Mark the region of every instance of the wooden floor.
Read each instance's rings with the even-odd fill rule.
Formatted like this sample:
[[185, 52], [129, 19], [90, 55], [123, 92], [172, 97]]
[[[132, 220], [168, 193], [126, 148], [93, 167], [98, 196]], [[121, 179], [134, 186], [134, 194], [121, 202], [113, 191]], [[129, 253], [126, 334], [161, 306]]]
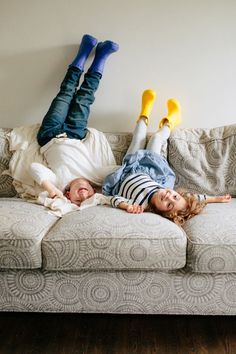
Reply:
[[155, 353], [166, 354], [172, 353], [177, 354], [212, 353], [216, 354], [220, 353], [236, 353], [236, 317], [210, 317], [188, 316], [106, 315], [84, 314], [45, 314], [23, 313], [0, 313], [0, 354], [75, 354], [79, 353], [108, 354], [124, 354], [141, 353], [150, 354]]

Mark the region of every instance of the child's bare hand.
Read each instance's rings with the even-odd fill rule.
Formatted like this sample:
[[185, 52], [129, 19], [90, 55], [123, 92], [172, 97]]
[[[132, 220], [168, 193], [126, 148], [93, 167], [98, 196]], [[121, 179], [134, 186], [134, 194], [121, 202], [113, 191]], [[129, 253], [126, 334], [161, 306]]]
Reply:
[[48, 192], [49, 193], [49, 197], [51, 198], [60, 197], [58, 198], [63, 198], [64, 196], [62, 192], [63, 191], [58, 190], [60, 189], [55, 188], [54, 189]]
[[144, 207], [139, 205], [133, 204], [135, 205], [128, 205], [126, 211], [130, 213], [137, 213], [137, 214], [145, 212], [144, 211]]
[[62, 198], [64, 197], [63, 192], [56, 187], [51, 181], [47, 180], [43, 180], [41, 184], [41, 187], [47, 191], [50, 198], [54, 198], [57, 197]]
[[225, 203], [230, 202], [232, 198], [230, 194], [225, 194], [227, 195], [219, 196], [207, 196], [206, 202], [209, 203]]
[[230, 202], [232, 198], [230, 194], [226, 194], [226, 195], [214, 197], [216, 198], [216, 202], [223, 203]]

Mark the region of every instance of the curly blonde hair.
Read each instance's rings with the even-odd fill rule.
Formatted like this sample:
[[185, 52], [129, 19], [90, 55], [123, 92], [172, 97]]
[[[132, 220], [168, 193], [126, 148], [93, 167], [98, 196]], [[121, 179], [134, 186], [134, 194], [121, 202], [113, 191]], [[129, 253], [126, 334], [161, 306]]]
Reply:
[[184, 210], [177, 211], [173, 212], [169, 212], [167, 211], [163, 212], [156, 210], [157, 213], [171, 220], [176, 224], [182, 226], [188, 220], [202, 212], [203, 208], [208, 204], [204, 201], [199, 201], [195, 194], [189, 192], [185, 190], [181, 189], [176, 191], [186, 200], [187, 204], [187, 208]]

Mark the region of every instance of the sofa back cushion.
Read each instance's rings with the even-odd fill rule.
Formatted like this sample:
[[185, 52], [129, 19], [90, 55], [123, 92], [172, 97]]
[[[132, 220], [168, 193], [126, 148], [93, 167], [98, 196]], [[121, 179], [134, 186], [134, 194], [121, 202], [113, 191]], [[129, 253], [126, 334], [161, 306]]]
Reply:
[[178, 129], [172, 133], [169, 140], [168, 155], [169, 162], [176, 174], [176, 188], [183, 187], [191, 191], [201, 193], [205, 193], [209, 195], [219, 195], [229, 193], [236, 197], [236, 124], [227, 126], [210, 129]]
[[122, 164], [122, 161], [125, 154], [128, 149], [129, 146], [132, 139], [132, 133], [114, 133], [106, 132], [108, 133], [104, 133], [110, 145], [112, 150], [117, 164], [120, 165]]
[[8, 169], [10, 159], [12, 155], [12, 154], [9, 150], [9, 144], [7, 139], [7, 135], [10, 131], [10, 129], [8, 129], [0, 128], [0, 197], [11, 197], [16, 195], [16, 192], [12, 184], [12, 179], [10, 176], [2, 174], [2, 172]]

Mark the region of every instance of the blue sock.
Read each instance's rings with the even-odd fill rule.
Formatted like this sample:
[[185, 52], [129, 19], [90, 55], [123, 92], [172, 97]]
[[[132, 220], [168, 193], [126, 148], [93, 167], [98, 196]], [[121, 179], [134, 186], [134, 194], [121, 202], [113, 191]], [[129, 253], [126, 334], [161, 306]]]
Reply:
[[76, 67], [79, 69], [83, 71], [85, 62], [92, 50], [96, 45], [98, 40], [90, 35], [86, 34], [82, 37], [82, 40], [77, 54], [75, 58], [71, 64], [69, 65], [72, 66]]
[[104, 42], [100, 42], [97, 46], [95, 56], [93, 61], [88, 71], [91, 72], [96, 72], [102, 74], [103, 72], [105, 63], [109, 55], [119, 50], [119, 45], [116, 43], [108, 40]]

